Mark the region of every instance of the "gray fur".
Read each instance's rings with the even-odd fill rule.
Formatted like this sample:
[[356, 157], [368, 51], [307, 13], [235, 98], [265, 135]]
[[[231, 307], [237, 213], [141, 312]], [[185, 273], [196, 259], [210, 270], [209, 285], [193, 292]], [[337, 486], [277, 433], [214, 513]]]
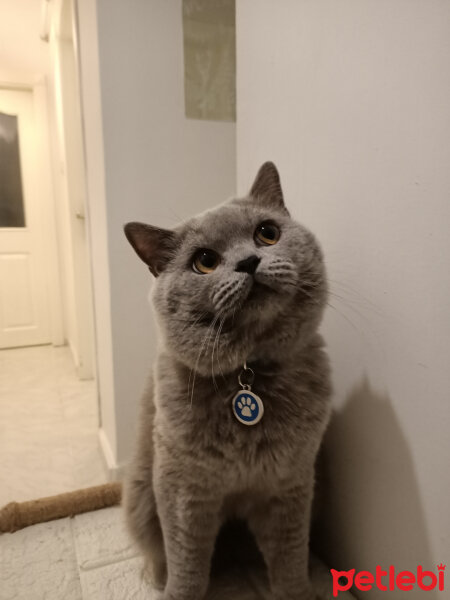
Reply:
[[[163, 600], [202, 600], [208, 587], [211, 559], [217, 534], [224, 521], [236, 517], [246, 520], [265, 559], [274, 600], [310, 600], [314, 597], [308, 575], [308, 547], [315, 460], [329, 416], [330, 383], [328, 362], [318, 330], [328, 292], [321, 250], [313, 235], [290, 217], [284, 205], [278, 173], [272, 162], [263, 164], [248, 196], [230, 201], [193, 219], [169, 232], [134, 223], [126, 226], [126, 236], [157, 278], [153, 290], [153, 304], [157, 314], [161, 337], [158, 359], [143, 400], [136, 456], [131, 463], [125, 488], [125, 504], [129, 527], [152, 567], [155, 584], [164, 589]], [[264, 401], [264, 418], [254, 426], [241, 425], [232, 414], [231, 399], [239, 389], [237, 379], [245, 360], [256, 374], [253, 389]], [[191, 268], [192, 256], [198, 248], [214, 249], [221, 257], [221, 264], [210, 274], [197, 274]], [[267, 247], [254, 241], [254, 231], [262, 221], [273, 220], [282, 230], [277, 244]], [[254, 275], [235, 271], [237, 262], [255, 254], [261, 259]]]

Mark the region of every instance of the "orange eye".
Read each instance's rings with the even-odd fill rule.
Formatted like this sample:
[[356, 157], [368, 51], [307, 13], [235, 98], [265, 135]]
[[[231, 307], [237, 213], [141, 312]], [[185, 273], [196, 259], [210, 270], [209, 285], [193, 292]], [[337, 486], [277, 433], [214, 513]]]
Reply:
[[220, 262], [220, 258], [218, 254], [212, 250], [206, 249], [202, 249], [197, 251], [194, 257], [192, 265], [193, 270], [197, 273], [202, 274], [208, 274], [212, 272], [216, 269]]
[[256, 239], [260, 242], [265, 245], [273, 245], [277, 243], [280, 238], [280, 230], [277, 226], [272, 223], [268, 222], [262, 222], [257, 228], [254, 235]]

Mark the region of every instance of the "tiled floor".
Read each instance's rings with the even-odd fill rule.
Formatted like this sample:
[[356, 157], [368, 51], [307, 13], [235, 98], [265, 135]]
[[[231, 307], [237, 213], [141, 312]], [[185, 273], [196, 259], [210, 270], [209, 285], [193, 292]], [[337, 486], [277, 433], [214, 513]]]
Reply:
[[[143, 576], [143, 562], [129, 538], [124, 526], [121, 507], [113, 507], [68, 518], [32, 526], [11, 534], [0, 535], [0, 600], [159, 600], [160, 596]], [[263, 579], [256, 574], [239, 570], [213, 583], [204, 600], [272, 600]], [[311, 575], [317, 598], [321, 600], [333, 600], [330, 571], [320, 562], [314, 559]], [[355, 600], [347, 591], [339, 594], [340, 600]]]
[[94, 381], [81, 381], [77, 378], [69, 347], [38, 346], [34, 347], [0, 351], [0, 506], [12, 500], [22, 501], [73, 490], [106, 482], [107, 476], [98, 444], [98, 414]]
[[141, 580], [142, 564], [125, 531], [120, 506], [68, 518], [39, 524], [10, 534], [0, 535], [0, 600], [138, 600], [154, 600], [150, 586]]

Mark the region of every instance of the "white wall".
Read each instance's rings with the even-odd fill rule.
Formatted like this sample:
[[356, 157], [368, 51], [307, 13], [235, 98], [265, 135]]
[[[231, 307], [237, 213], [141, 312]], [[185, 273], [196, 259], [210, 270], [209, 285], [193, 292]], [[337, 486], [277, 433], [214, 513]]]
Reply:
[[[97, 327], [98, 363], [105, 366], [103, 376], [100, 371], [103, 428], [116, 461], [120, 464], [128, 457], [133, 443], [137, 402], [155, 353], [156, 333], [147, 300], [151, 278], [145, 265], [139, 261], [123, 235], [123, 224], [131, 220], [140, 220], [163, 226], [173, 226], [182, 219], [219, 202], [235, 192], [235, 124], [187, 120], [184, 116], [183, 51], [181, 0], [134, 0], [125, 3], [118, 0], [97, 0], [96, 29], [91, 2], [79, 0], [79, 20], [83, 99], [87, 150], [87, 162]], [[97, 57], [95, 37], [98, 33], [100, 91], [96, 87], [95, 74]], [[101, 103], [102, 135], [96, 122]], [[108, 358], [108, 334], [112, 342], [112, 362]], [[98, 142], [103, 134], [103, 156]], [[102, 228], [102, 219], [106, 214], [106, 232]], [[108, 378], [108, 371], [113, 373], [113, 383]], [[108, 413], [111, 417], [108, 423], [103, 419]]]
[[40, 3], [35, 0], [0, 0], [0, 68], [18, 74], [23, 73], [23, 82], [27, 82], [30, 74], [43, 76], [49, 72], [50, 64], [48, 45], [39, 38], [41, 18]]
[[80, 83], [84, 130], [87, 190], [87, 203], [93, 291], [96, 350], [97, 385], [99, 396], [101, 428], [101, 444], [109, 467], [113, 469], [116, 465], [117, 444], [112, 342], [110, 277], [107, 224], [107, 209], [105, 188], [104, 148], [101, 112], [101, 97], [99, 71], [98, 33], [96, 4], [90, 0], [77, 0], [78, 42], [78, 56], [80, 64]]
[[[330, 494], [323, 550], [333, 567], [365, 569], [381, 564], [414, 570], [419, 563], [433, 569], [450, 554], [449, 477], [450, 302], [450, 198], [450, 3], [437, 0], [368, 0], [262, 1], [237, 0], [237, 118], [238, 192], [246, 192], [260, 162], [272, 158], [280, 168], [287, 201], [292, 213], [314, 231], [324, 246], [333, 291], [323, 330], [329, 346], [334, 372], [336, 416], [329, 432]], [[377, 598], [377, 591], [364, 594], [368, 598]]]

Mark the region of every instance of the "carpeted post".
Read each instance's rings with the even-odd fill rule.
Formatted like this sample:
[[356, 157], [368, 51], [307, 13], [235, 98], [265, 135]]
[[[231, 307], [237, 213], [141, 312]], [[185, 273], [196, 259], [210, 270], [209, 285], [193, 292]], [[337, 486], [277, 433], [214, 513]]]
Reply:
[[12, 502], [4, 506], [0, 511], [0, 533], [13, 532], [34, 524], [67, 517], [119, 504], [121, 499], [122, 486], [118, 481], [97, 486], [25, 502]]

